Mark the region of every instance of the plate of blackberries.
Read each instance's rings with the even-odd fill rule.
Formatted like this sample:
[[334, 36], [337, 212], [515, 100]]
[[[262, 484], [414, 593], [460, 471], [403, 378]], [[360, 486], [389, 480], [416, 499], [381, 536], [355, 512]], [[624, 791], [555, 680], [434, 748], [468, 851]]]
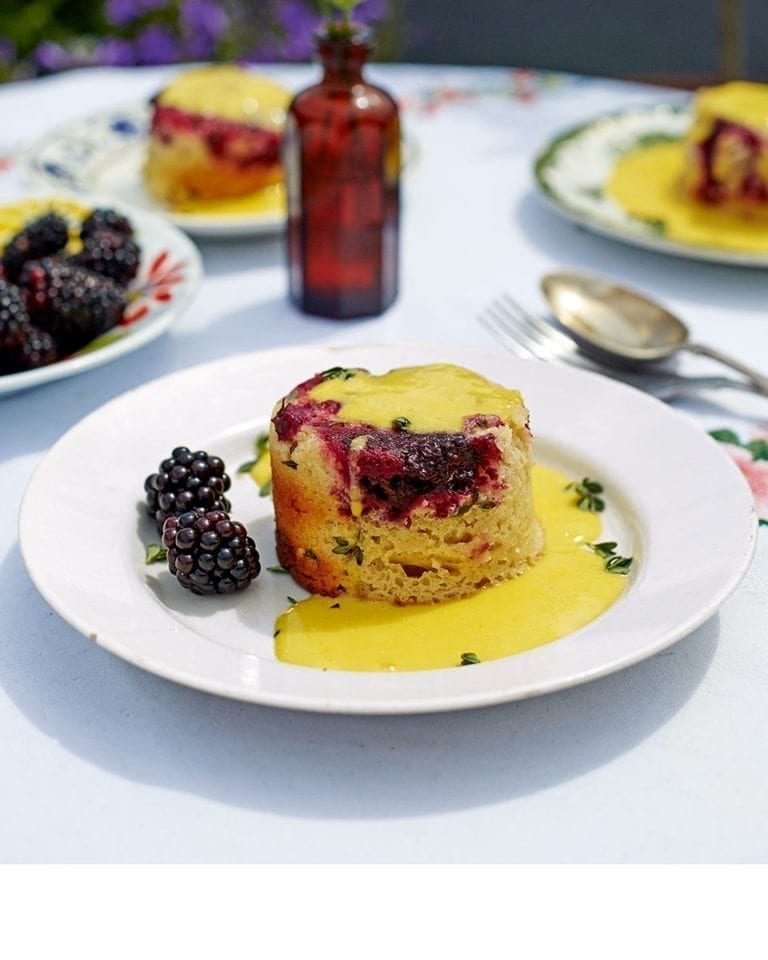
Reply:
[[0, 396], [78, 373], [116, 358], [158, 337], [190, 302], [201, 280], [200, 256], [194, 246], [176, 227], [159, 217], [107, 201], [84, 202], [78, 198], [29, 199], [0, 206]]

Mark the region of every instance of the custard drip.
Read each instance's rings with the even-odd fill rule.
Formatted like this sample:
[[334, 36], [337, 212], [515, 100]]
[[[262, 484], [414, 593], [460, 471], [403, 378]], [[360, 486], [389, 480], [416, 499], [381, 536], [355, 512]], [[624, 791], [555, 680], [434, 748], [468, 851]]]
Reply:
[[565, 489], [568, 479], [556, 471], [538, 465], [533, 469], [533, 487], [536, 512], [544, 528], [546, 545], [542, 557], [522, 575], [462, 599], [439, 604], [400, 606], [343, 598], [313, 596], [286, 609], [277, 619], [275, 649], [279, 661], [316, 668], [359, 671], [400, 671], [458, 667], [463, 653], [474, 653], [482, 662], [509, 656], [555, 641], [595, 619], [615, 602], [626, 587], [626, 577], [605, 572], [604, 561], [585, 545], [600, 540], [601, 526], [599, 515], [577, 509], [574, 493]]
[[218, 217], [253, 215], [253, 216], [285, 216], [286, 210], [285, 189], [282, 183], [273, 184], [246, 196], [217, 199], [189, 199], [173, 205], [175, 212]]

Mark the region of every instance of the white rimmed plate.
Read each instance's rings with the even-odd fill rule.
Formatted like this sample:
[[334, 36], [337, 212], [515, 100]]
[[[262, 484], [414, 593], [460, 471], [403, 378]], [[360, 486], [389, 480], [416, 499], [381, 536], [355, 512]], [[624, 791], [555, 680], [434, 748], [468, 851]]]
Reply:
[[[753, 552], [757, 525], [753, 497], [736, 467], [694, 422], [638, 391], [596, 375], [465, 346], [397, 343], [384, 345], [285, 349], [235, 357], [183, 371], [122, 395], [81, 421], [53, 447], [31, 480], [20, 511], [20, 541], [23, 558], [38, 589], [63, 618], [106, 649], [143, 668], [183, 684], [246, 701], [325, 712], [404, 713], [458, 709], [518, 699], [568, 687], [625, 667], [662, 650], [712, 616], [744, 575]], [[271, 627], [288, 594], [303, 595], [288, 577], [266, 573], [239, 597], [198, 598], [181, 589], [161, 566], [145, 567], [143, 544], [157, 539], [157, 532], [138, 509], [144, 478], [175, 445], [189, 444], [223, 455], [233, 476], [233, 513], [251, 528], [266, 565], [275, 563], [271, 506], [247, 476], [233, 474], [239, 462], [252, 457], [254, 435], [266, 426], [273, 401], [310, 374], [335, 365], [362, 366], [380, 372], [396, 366], [440, 361], [460, 363], [523, 392], [531, 412], [537, 459], [575, 477], [589, 475], [604, 481], [607, 501], [606, 531], [637, 559], [624, 596], [599, 619], [559, 641], [515, 656], [464, 668], [394, 674], [325, 671], [283, 664], [274, 658]], [[111, 467], [86, 486], [61, 483], [61, 477], [75, 476], [94, 451]], [[66, 565], [50, 547], [51, 528], [70, 549]]]
[[[58, 194], [61, 199], [73, 199], [89, 208], [110, 207], [124, 213], [134, 225], [135, 238], [141, 249], [141, 265], [138, 275], [129, 288], [129, 302], [121, 323], [87, 345], [75, 354], [57, 362], [37, 369], [0, 376], [0, 396], [78, 374], [116, 359], [146, 344], [162, 334], [187, 307], [196, 293], [202, 276], [202, 264], [197, 248], [185, 235], [163, 218], [134, 208], [110, 197], [98, 196], [75, 197]], [[36, 197], [34, 202], [42, 204], [57, 197]]]
[[659, 232], [659, 225], [630, 215], [605, 193], [605, 186], [618, 159], [626, 153], [653, 143], [682, 138], [690, 127], [691, 115], [688, 109], [664, 105], [631, 109], [600, 117], [571, 129], [552, 140], [542, 149], [535, 160], [534, 173], [540, 195], [561, 215], [601, 235], [666, 254], [718, 263], [763, 267], [768, 266], [768, 252], [743, 252], [723, 247], [680, 242], [668, 238]]
[[189, 234], [206, 237], [223, 237], [269, 235], [280, 232], [285, 226], [285, 214], [267, 213], [217, 214], [187, 213], [169, 210], [145, 191], [142, 170], [146, 153], [150, 114], [149, 105], [141, 103], [130, 103], [75, 119], [53, 129], [21, 150], [19, 160], [22, 172], [33, 183], [44, 188], [83, 194], [98, 193], [122, 198], [135, 207], [161, 214]]

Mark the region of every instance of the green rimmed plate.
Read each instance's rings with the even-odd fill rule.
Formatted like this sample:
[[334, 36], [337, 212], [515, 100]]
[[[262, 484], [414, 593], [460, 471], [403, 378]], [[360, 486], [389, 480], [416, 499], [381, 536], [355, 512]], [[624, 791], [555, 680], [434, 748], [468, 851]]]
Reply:
[[539, 193], [551, 208], [575, 223], [601, 235], [665, 254], [725, 264], [759, 267], [768, 266], [768, 252], [743, 251], [722, 246], [687, 243], [665, 236], [663, 221], [642, 219], [631, 215], [606, 194], [606, 185], [617, 161], [627, 154], [643, 147], [681, 139], [690, 127], [691, 115], [687, 108], [667, 105], [657, 105], [631, 109], [597, 118], [566, 131], [549, 142], [535, 158], [534, 173]]

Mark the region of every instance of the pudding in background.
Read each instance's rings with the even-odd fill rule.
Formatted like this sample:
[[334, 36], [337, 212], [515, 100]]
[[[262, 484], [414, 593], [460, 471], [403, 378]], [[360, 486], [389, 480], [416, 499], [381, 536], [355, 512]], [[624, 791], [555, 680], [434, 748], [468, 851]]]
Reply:
[[282, 180], [280, 152], [287, 108], [292, 96], [287, 89], [236, 66], [220, 65], [193, 69], [181, 74], [154, 98], [145, 176], [149, 190], [156, 198], [173, 207], [182, 207], [189, 202], [245, 197]]

